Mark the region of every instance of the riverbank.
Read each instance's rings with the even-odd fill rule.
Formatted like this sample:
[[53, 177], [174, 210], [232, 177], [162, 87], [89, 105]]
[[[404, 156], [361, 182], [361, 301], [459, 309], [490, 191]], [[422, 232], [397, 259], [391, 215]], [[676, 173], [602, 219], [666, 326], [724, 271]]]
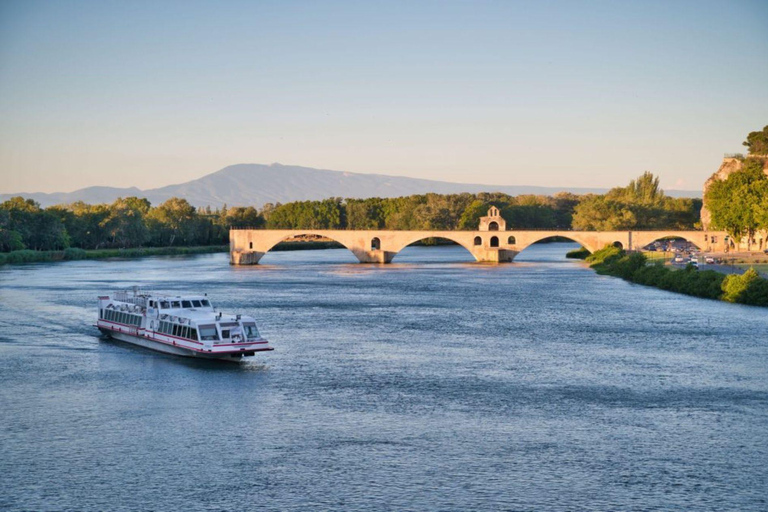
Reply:
[[642, 253], [629, 253], [614, 247], [607, 247], [590, 255], [586, 260], [597, 273], [621, 278], [634, 283], [697, 297], [764, 307], [768, 307], [768, 280], [763, 278], [752, 268], [744, 273], [727, 275], [713, 270], [704, 270], [700, 271], [689, 265], [682, 269], [672, 269], [660, 263], [649, 262], [648, 258]]
[[[117, 258], [139, 258], [151, 256], [177, 256], [203, 254], [224, 253], [229, 251], [229, 245], [218, 245], [214, 246], [178, 247], [152, 247], [121, 249], [108, 249], [86, 250], [75, 248], [70, 248], [59, 251], [45, 251], [23, 250], [0, 253], [0, 265], [83, 260]], [[288, 241], [277, 244], [271, 251], [311, 250], [342, 248], [341, 244], [331, 241], [302, 240], [298, 241]]]

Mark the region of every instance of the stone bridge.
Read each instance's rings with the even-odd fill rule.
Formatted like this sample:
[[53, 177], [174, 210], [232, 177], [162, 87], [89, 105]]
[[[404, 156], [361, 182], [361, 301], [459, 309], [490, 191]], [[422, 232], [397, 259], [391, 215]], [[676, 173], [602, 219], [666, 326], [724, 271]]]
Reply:
[[553, 237], [562, 237], [580, 244], [592, 253], [608, 245], [616, 245], [628, 250], [639, 250], [658, 240], [672, 237], [686, 239], [704, 252], [723, 251], [726, 246], [726, 233], [714, 231], [582, 231], [556, 230], [552, 231], [532, 230], [506, 230], [506, 224], [493, 207], [488, 216], [481, 218], [479, 229], [475, 231], [407, 231], [373, 230], [296, 230], [234, 229], [230, 231], [230, 247], [231, 263], [237, 265], [256, 265], [267, 252], [280, 242], [302, 235], [315, 235], [336, 241], [348, 249], [363, 263], [389, 263], [402, 249], [416, 242], [430, 238], [443, 238], [454, 242], [468, 250], [477, 262], [511, 262], [517, 254], [532, 244]]

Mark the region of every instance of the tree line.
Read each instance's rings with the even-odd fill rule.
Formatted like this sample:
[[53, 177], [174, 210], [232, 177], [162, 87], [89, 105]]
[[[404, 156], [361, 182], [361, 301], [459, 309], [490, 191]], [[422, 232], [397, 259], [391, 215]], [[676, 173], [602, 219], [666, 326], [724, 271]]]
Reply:
[[265, 227], [277, 229], [377, 229], [400, 230], [476, 230], [481, 216], [486, 215], [490, 206], [497, 206], [509, 229], [616, 230], [647, 229], [695, 229], [699, 227], [702, 201], [698, 199], [667, 197], [659, 186], [659, 180], [650, 173], [645, 173], [626, 187], [617, 187], [604, 194], [577, 195], [565, 192], [552, 196], [530, 195], [511, 196], [500, 193], [426, 194], [395, 198], [343, 199], [336, 198], [319, 201], [303, 201], [273, 206], [263, 213]]
[[147, 199], [134, 197], [120, 198], [111, 204], [90, 205], [83, 202], [42, 208], [34, 200], [15, 197], [0, 204], [0, 252], [28, 249], [39, 250], [60, 250], [72, 247], [84, 249], [191, 246], [219, 245], [228, 243], [228, 232], [231, 227], [257, 226], [264, 221], [255, 207], [225, 208], [213, 211], [209, 208], [196, 208], [183, 199], [172, 198], [153, 208]]
[[580, 229], [584, 230], [667, 229], [694, 229], [698, 225], [701, 206], [700, 199], [668, 198], [659, 187], [658, 179], [648, 172], [625, 187], [617, 187], [605, 194], [577, 195], [565, 192], [552, 196], [530, 195], [511, 196], [500, 193], [424, 194], [393, 198], [346, 199], [337, 198], [315, 201], [299, 201], [283, 204], [266, 204], [259, 210], [253, 207], [196, 208], [182, 198], [172, 198], [157, 206], [152, 206], [148, 200], [135, 197], [121, 198], [110, 204], [92, 205], [80, 202], [43, 208], [33, 200], [15, 197], [0, 204], [0, 252], [23, 249], [59, 250], [71, 247], [86, 249], [215, 245], [228, 243], [229, 228], [307, 229], [474, 230], [492, 205], [498, 207], [509, 229]]

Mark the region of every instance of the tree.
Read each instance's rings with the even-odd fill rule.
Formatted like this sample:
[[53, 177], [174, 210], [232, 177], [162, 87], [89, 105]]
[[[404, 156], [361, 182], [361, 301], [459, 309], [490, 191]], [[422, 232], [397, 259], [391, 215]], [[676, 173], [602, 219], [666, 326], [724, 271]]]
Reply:
[[10, 227], [10, 213], [6, 210], [0, 208], [0, 252], [5, 252], [24, 249], [24, 245], [21, 235]]
[[765, 126], [762, 131], [755, 131], [748, 134], [747, 140], [743, 142], [743, 145], [747, 147], [750, 155], [768, 155], [768, 126]]
[[196, 233], [198, 225], [198, 218], [196, 210], [189, 202], [184, 199], [174, 197], [169, 199], [159, 206], [150, 210], [147, 216], [152, 243], [159, 246], [171, 246], [175, 243], [182, 245], [190, 245], [196, 241]]
[[637, 224], [636, 216], [627, 204], [607, 198], [601, 195], [590, 195], [576, 206], [573, 215], [573, 228], [579, 230], [598, 230], [602, 231], [625, 230], [635, 228]]
[[711, 213], [712, 227], [727, 231], [736, 241], [746, 236], [749, 251], [755, 232], [760, 229], [768, 229], [764, 212], [765, 205], [768, 194], [768, 177], [764, 174], [761, 161], [749, 157], [745, 162], [741, 169], [732, 173], [724, 180], [716, 181], [708, 188], [705, 198], [707, 206]]
[[106, 230], [112, 241], [113, 245], [123, 248], [132, 247], [138, 247], [149, 241], [150, 237], [145, 221], [145, 217], [152, 207], [147, 199], [135, 197], [124, 198], [118, 198], [109, 208], [110, 213], [108, 218], [102, 221], [102, 225]]

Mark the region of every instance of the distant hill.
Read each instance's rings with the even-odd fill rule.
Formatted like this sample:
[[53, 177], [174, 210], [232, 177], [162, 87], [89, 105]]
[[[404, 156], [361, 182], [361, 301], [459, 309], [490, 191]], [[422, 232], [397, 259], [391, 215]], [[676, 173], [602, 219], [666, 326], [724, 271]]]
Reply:
[[[21, 196], [34, 199], [44, 207], [78, 201], [94, 204], [112, 202], [119, 197], [133, 196], [146, 197], [155, 206], [172, 197], [183, 197], [196, 206], [220, 207], [225, 204], [232, 206], [261, 206], [267, 202], [282, 203], [299, 200], [314, 200], [332, 197], [356, 198], [379, 197], [394, 197], [425, 193], [500, 192], [511, 195], [530, 194], [550, 195], [563, 191], [580, 194], [589, 193], [605, 193], [607, 189], [591, 188], [525, 186], [504, 186], [454, 183], [374, 174], [363, 174], [276, 164], [269, 165], [257, 164], [240, 164], [229, 166], [201, 178], [184, 183], [143, 191], [137, 188], [89, 187], [67, 193], [30, 193], [0, 194], [0, 200], [4, 201], [13, 196]], [[701, 191], [679, 191], [669, 190], [668, 195], [678, 197], [701, 197]]]

